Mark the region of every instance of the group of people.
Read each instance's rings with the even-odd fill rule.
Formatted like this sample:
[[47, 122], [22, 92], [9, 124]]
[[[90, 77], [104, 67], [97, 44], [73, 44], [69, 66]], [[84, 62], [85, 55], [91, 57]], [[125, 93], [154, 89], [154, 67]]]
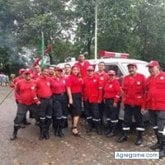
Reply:
[[9, 76], [5, 74], [2, 72], [0, 72], [0, 86], [8, 86], [9, 82]]
[[27, 111], [30, 111], [32, 117], [34, 117], [39, 124], [40, 132], [39, 140], [49, 139], [49, 130], [51, 123], [54, 131], [54, 136], [64, 137], [63, 128], [66, 127], [68, 120], [68, 115], [70, 115], [72, 120], [72, 126], [71, 131], [74, 136], [80, 136], [80, 132], [78, 127], [83, 104], [87, 125], [86, 130], [89, 134], [94, 128], [98, 134], [102, 134], [103, 112], [104, 111], [106, 115], [107, 124], [107, 128], [104, 133], [107, 137], [111, 137], [115, 135], [118, 120], [120, 103], [124, 110], [124, 119], [122, 127], [122, 133], [118, 140], [119, 143], [127, 141], [132, 122], [132, 116], [134, 116], [136, 124], [137, 136], [135, 143], [137, 145], [141, 145], [143, 140], [142, 135], [145, 129], [144, 127], [143, 114], [148, 110], [151, 117], [151, 121], [157, 139], [157, 143], [150, 147], [154, 150], [159, 148], [160, 152], [160, 158], [165, 157], [165, 73], [161, 71], [158, 61], [152, 61], [147, 65], [150, 75], [146, 80], [144, 75], [137, 73], [137, 66], [134, 62], [127, 65], [129, 73], [127, 76], [123, 77], [122, 84], [120, 84], [114, 70], [110, 70], [107, 74], [105, 71], [105, 63], [101, 61], [98, 65], [98, 71], [95, 71], [94, 67], [86, 60], [84, 55], [80, 53], [78, 61], [72, 68], [69, 64], [65, 64], [64, 68], [55, 67], [43, 68], [36, 66], [32, 69], [20, 69], [19, 76], [12, 80], [10, 86], [15, 89], [15, 97], [17, 105], [17, 113], [14, 122], [14, 129], [11, 140], [15, 140], [17, 137], [17, 133], [23, 122], [26, 121], [26, 115]]

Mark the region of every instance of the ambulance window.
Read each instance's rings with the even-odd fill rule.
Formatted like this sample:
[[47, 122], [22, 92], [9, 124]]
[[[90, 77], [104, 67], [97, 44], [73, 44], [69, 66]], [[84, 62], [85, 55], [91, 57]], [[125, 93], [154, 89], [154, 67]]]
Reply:
[[105, 66], [106, 68], [106, 72], [108, 72], [110, 70], [114, 70], [115, 71], [117, 76], [119, 77], [123, 76], [123, 75], [120, 69], [117, 65], [107, 65]]

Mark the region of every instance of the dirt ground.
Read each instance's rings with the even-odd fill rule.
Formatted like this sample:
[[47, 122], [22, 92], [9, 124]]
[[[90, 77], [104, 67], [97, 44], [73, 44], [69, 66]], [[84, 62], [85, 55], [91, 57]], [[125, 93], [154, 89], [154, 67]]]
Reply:
[[[70, 133], [70, 129], [66, 129], [64, 138], [55, 137], [51, 130], [51, 136], [49, 140], [38, 140], [39, 132], [39, 128], [33, 123], [35, 123], [33, 119], [28, 119], [32, 124], [23, 129], [20, 129], [18, 133], [18, 139], [14, 141], [10, 141], [10, 137], [12, 133], [13, 129], [13, 120], [15, 116], [16, 112], [16, 105], [14, 101], [13, 91], [5, 100], [0, 106], [0, 165], [64, 165], [107, 165], [111, 164], [118, 165], [156, 165], [154, 164], [161, 165], [165, 164], [165, 159], [157, 160], [115, 160], [115, 151], [150, 151], [149, 146], [153, 144], [155, 141], [154, 135], [150, 129], [147, 130], [144, 135], [144, 141], [143, 145], [139, 146], [134, 146], [135, 135], [130, 135], [129, 140], [122, 144], [116, 142], [117, 137], [107, 138], [103, 135], [97, 135], [94, 131], [89, 135], [85, 132], [82, 121], [80, 129], [82, 133], [81, 137], [75, 137]], [[0, 101], [2, 101], [11, 89], [7, 87], [0, 87]]]

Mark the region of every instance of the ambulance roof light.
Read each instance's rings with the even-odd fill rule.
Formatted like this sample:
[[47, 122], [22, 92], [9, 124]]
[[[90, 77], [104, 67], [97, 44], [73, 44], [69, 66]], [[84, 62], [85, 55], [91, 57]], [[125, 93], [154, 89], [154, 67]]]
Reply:
[[128, 53], [124, 53], [112, 52], [107, 51], [103, 50], [100, 50], [99, 53], [100, 56], [104, 58], [128, 58], [129, 54]]

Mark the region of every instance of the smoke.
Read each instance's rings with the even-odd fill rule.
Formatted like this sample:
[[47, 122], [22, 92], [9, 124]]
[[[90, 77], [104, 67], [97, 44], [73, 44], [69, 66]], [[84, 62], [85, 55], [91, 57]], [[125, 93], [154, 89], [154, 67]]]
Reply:
[[19, 48], [16, 42], [16, 40], [11, 33], [5, 32], [7, 33], [5, 33], [1, 31], [0, 34], [0, 48], [5, 49], [9, 56], [9, 61], [12, 65], [14, 63], [16, 66], [17, 64], [25, 67], [29, 67], [31, 64], [33, 60], [33, 57], [32, 59], [35, 50], [31, 50], [25, 47]]

